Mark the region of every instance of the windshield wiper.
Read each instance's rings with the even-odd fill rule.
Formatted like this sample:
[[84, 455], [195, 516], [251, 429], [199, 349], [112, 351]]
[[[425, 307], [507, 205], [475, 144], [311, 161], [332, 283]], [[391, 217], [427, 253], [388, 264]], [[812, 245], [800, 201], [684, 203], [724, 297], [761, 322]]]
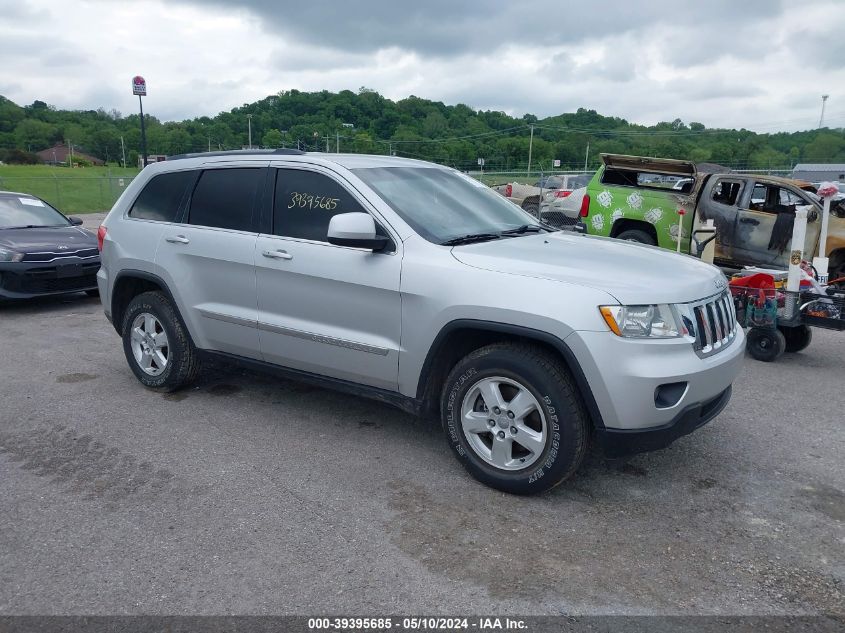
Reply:
[[11, 229], [21, 229], [40, 228], [44, 228], [44, 226], [42, 225], [21, 225], [23, 226], [18, 226], [2, 227], [0, 228]]
[[530, 232], [538, 232], [546, 227], [538, 225], [530, 225], [526, 224], [514, 228], [501, 231], [500, 235], [511, 235], [524, 234]]
[[441, 245], [447, 245], [451, 246], [471, 243], [491, 240], [496, 239], [500, 239], [501, 235], [494, 233], [476, 233], [457, 237], [441, 242]]

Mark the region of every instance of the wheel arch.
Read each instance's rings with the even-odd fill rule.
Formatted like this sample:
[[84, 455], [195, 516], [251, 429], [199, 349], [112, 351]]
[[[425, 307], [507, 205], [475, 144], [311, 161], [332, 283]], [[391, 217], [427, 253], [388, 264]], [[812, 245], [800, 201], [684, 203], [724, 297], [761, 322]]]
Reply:
[[441, 389], [450, 371], [460, 359], [476, 349], [495, 342], [514, 341], [538, 345], [556, 356], [575, 381], [594, 428], [604, 428], [603, 420], [589, 383], [575, 355], [563, 340], [547, 332], [517, 325], [469, 319], [459, 319], [446, 324], [435, 338], [426, 357], [419, 377], [416, 395], [423, 415], [433, 417], [438, 415]]
[[835, 244], [834, 249], [829, 252], [830, 269], [831, 275], [841, 271], [845, 274], [845, 240], [837, 240], [837, 244]]
[[530, 204], [539, 206], [540, 202], [540, 197], [538, 193], [534, 195], [526, 196], [520, 206], [525, 210], [525, 206]]
[[655, 244], [659, 244], [657, 232], [654, 225], [644, 220], [640, 220], [625, 218], [621, 218], [612, 224], [610, 233], [610, 237], [615, 238], [623, 232], [629, 230], [640, 230], [645, 232], [651, 236], [654, 240]]
[[110, 294], [111, 313], [113, 326], [119, 335], [123, 335], [122, 328], [125, 311], [133, 299], [144, 292], [155, 291], [161, 292], [166, 296], [183, 327], [190, 337], [190, 331], [166, 282], [160, 276], [144, 271], [127, 269], [120, 272], [116, 278]]

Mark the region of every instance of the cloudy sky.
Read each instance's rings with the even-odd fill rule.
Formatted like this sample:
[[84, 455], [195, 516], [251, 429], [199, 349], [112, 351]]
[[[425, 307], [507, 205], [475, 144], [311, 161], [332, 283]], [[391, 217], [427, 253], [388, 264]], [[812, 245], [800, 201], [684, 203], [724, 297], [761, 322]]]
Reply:
[[0, 93], [22, 105], [40, 99], [61, 108], [136, 110], [137, 102], [131, 95], [130, 77], [141, 73], [149, 84], [144, 110], [166, 121], [213, 114], [287, 89], [336, 91], [367, 86], [394, 100], [411, 94], [451, 104], [462, 102], [478, 109], [499, 109], [518, 116], [528, 112], [544, 117], [585, 107], [647, 125], [673, 118], [766, 132], [817, 127], [822, 93], [829, 94], [825, 122], [832, 127], [845, 126], [845, 4], [840, 0], [714, 0], [692, 2], [651, 0], [524, 0], [369, 0], [185, 0], [116, 2], [112, 0], [0, 0]]

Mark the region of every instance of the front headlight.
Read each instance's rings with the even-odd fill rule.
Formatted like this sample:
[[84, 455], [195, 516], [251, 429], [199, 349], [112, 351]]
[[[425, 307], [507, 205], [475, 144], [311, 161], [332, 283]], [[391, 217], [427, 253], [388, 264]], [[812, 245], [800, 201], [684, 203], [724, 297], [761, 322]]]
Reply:
[[20, 262], [23, 258], [23, 254], [13, 251], [1, 248], [0, 249], [0, 262]]
[[606, 323], [616, 335], [628, 338], [675, 338], [682, 335], [673, 308], [665, 303], [657, 305], [607, 306], [598, 307]]

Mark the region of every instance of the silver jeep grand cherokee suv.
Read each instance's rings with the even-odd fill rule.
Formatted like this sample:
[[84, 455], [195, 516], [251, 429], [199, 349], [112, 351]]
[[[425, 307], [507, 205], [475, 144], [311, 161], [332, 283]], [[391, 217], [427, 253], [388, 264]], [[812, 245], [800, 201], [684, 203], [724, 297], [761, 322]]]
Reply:
[[193, 381], [204, 358], [215, 357], [388, 402], [418, 414], [439, 417], [455, 455], [473, 476], [493, 487], [516, 494], [548, 490], [574, 473], [592, 440], [612, 457], [660, 448], [709, 421], [726, 406], [745, 348], [721, 271], [689, 257], [629, 243], [556, 231], [544, 225], [482, 184], [454, 170], [425, 162], [382, 156], [338, 155], [281, 151], [193, 154], [146, 167], [126, 190], [98, 230], [103, 262], [97, 277], [105, 313], [123, 339], [124, 352], [134, 374], [147, 388], [171, 392]]

